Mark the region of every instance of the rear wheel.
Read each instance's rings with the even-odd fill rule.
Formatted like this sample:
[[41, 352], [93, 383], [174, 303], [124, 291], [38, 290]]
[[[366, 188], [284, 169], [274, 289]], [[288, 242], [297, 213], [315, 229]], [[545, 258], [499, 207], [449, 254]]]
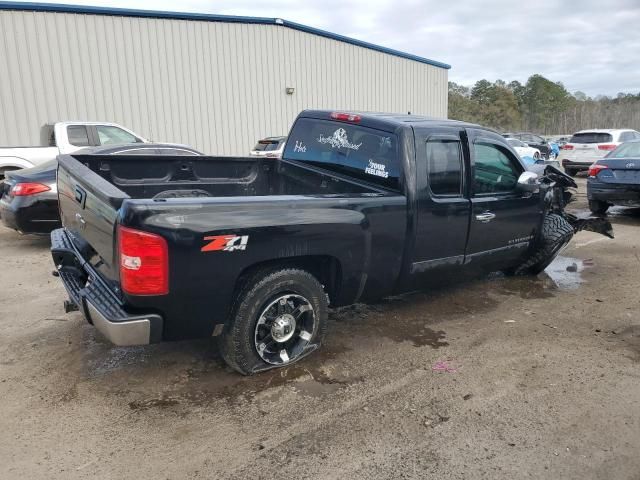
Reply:
[[608, 211], [609, 205], [605, 202], [597, 200], [589, 200], [588, 202], [590, 211], [595, 214], [604, 214]]
[[577, 175], [577, 171], [573, 169], [571, 169], [565, 168], [565, 173], [570, 176], [573, 177], [575, 177]]
[[541, 237], [537, 246], [526, 261], [514, 269], [510, 272], [517, 275], [525, 275], [529, 274], [536, 275], [542, 272], [555, 258], [559, 253], [569, 242], [573, 236], [574, 230], [567, 220], [561, 216], [556, 214], [547, 214], [544, 220], [542, 228]]
[[240, 373], [247, 375], [271, 368], [282, 367], [293, 363], [320, 346], [325, 336], [327, 325], [327, 299], [322, 286], [314, 276], [305, 271], [297, 269], [284, 269], [258, 272], [246, 283], [239, 296], [233, 315], [219, 339], [220, 350], [226, 363]]

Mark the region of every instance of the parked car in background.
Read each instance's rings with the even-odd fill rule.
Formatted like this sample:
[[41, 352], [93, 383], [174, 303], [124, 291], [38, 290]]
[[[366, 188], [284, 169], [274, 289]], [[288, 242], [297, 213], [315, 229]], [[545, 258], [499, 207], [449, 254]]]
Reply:
[[41, 146], [25, 147], [0, 147], [0, 179], [4, 176], [5, 172], [23, 168], [30, 168], [54, 159], [60, 154], [72, 153], [84, 148], [93, 146], [144, 143], [148, 142], [143, 137], [117, 124], [104, 122], [57, 122], [59, 123], [45, 125], [41, 132]]
[[640, 139], [620, 144], [614, 151], [607, 154], [605, 158], [598, 160], [589, 167], [587, 183], [587, 196], [590, 210], [594, 213], [604, 214], [611, 205], [640, 206]]
[[[56, 174], [58, 162], [54, 159], [32, 168], [15, 171], [7, 172], [4, 183], [0, 185], [0, 216], [4, 225], [21, 233], [36, 234], [46, 234], [61, 225], [58, 210], [58, 196], [56, 184]], [[143, 144], [96, 147], [80, 149], [76, 154], [109, 155], [154, 155], [191, 156], [204, 154], [186, 146], [175, 144], [161, 144], [143, 143]]]
[[541, 159], [541, 155], [539, 150], [535, 148], [531, 147], [527, 144], [515, 138], [507, 138], [506, 140], [514, 149], [523, 160], [527, 158], [531, 158], [534, 162]]
[[634, 130], [628, 129], [592, 129], [577, 132], [572, 136], [569, 142], [562, 147], [558, 159], [567, 174], [574, 176], [578, 172], [583, 171], [587, 171], [594, 162], [604, 157], [622, 143], [640, 139], [640, 133]]
[[569, 141], [571, 137], [571, 135], [555, 135], [557, 136], [552, 136], [546, 138], [549, 143], [555, 143], [560, 147], [561, 147]]
[[532, 133], [526, 132], [517, 132], [515, 133], [506, 133], [502, 135], [506, 138], [514, 138], [519, 140], [527, 144], [531, 147], [535, 148], [539, 150], [541, 155], [543, 159], [548, 159], [551, 149], [548, 142], [542, 137], [538, 135]]
[[286, 136], [280, 136], [276, 137], [268, 137], [258, 141], [254, 148], [250, 152], [250, 156], [276, 158], [281, 158], [287, 138]]

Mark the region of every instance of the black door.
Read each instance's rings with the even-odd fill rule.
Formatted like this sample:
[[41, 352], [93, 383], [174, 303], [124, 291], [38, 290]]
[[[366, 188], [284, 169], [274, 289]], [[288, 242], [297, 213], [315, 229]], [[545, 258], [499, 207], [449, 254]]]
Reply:
[[463, 264], [469, 224], [470, 207], [465, 176], [469, 162], [467, 149], [463, 147], [464, 129], [450, 128], [423, 129], [415, 128], [416, 146], [416, 159], [417, 205], [414, 254], [410, 273], [417, 274], [430, 272], [434, 269], [443, 270]]
[[540, 193], [525, 193], [518, 189], [517, 184], [518, 177], [525, 169], [521, 162], [507, 147], [503, 139], [498, 135], [488, 131], [468, 129], [469, 141], [472, 165], [470, 188], [471, 192], [471, 218], [465, 263], [488, 264], [496, 268], [506, 268], [515, 264], [523, 256], [540, 227], [542, 216]]

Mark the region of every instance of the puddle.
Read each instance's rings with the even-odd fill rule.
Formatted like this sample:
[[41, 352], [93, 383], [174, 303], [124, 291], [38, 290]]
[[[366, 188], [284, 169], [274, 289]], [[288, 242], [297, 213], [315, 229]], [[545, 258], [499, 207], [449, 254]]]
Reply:
[[450, 344], [445, 341], [446, 333], [441, 330], [434, 330], [426, 326], [429, 322], [429, 315], [424, 315], [429, 307], [423, 302], [417, 301], [420, 294], [404, 296], [391, 297], [379, 304], [373, 305], [357, 304], [334, 311], [332, 315], [337, 322], [348, 322], [353, 325], [366, 329], [367, 336], [382, 336], [399, 343], [409, 341], [416, 347], [429, 346], [436, 348], [444, 347]]
[[577, 290], [584, 282], [582, 273], [585, 269], [594, 266], [593, 260], [583, 260], [569, 257], [559, 256], [547, 267], [544, 273], [551, 279], [558, 289], [563, 290]]
[[593, 259], [583, 260], [570, 257], [558, 256], [539, 276], [524, 276], [508, 277], [499, 273], [489, 274], [489, 281], [496, 292], [505, 295], [518, 295], [524, 299], [541, 299], [554, 297], [557, 291], [570, 291], [577, 290], [584, 282], [583, 273], [586, 269], [594, 266]]
[[471, 317], [491, 310], [497, 307], [499, 300], [488, 295], [482, 281], [474, 281], [454, 286], [450, 285], [440, 288], [433, 288], [427, 292], [416, 292], [389, 297], [379, 303], [371, 305], [357, 304], [332, 311], [330, 319], [350, 330], [349, 336], [383, 337], [399, 343], [409, 342], [416, 347], [430, 347], [435, 349], [449, 346], [445, 331], [435, 328], [436, 325], [452, 318]]
[[536, 277], [506, 277], [500, 274], [496, 274], [492, 277], [490, 277], [490, 281], [494, 283], [496, 287], [495, 289], [497, 293], [510, 296], [517, 295], [524, 299], [541, 299], [554, 297], [554, 292], [558, 287], [551, 277], [544, 273]]

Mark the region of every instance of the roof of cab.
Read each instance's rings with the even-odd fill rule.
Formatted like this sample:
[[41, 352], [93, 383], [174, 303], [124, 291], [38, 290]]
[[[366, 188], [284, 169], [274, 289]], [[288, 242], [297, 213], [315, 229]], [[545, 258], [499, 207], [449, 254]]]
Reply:
[[471, 123], [450, 119], [446, 119], [421, 115], [375, 112], [350, 111], [346, 110], [305, 110], [299, 114], [302, 117], [325, 119], [331, 120], [331, 113], [343, 113], [361, 116], [361, 120], [368, 120], [376, 122], [382, 122], [397, 126], [407, 126], [407, 124], [415, 125], [434, 126], [457, 126], [463, 128], [476, 128], [493, 131], [493, 130], [483, 126]]

